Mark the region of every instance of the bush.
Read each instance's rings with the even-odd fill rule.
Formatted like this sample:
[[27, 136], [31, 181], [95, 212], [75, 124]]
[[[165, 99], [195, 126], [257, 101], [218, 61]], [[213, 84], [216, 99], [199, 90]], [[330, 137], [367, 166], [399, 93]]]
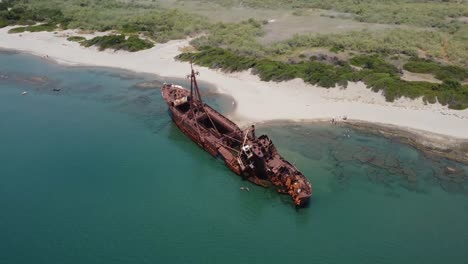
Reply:
[[107, 36], [101, 36], [95, 37], [89, 40], [82, 41], [81, 44], [86, 47], [97, 46], [99, 50], [112, 49], [119, 50], [121, 49], [132, 52], [151, 48], [155, 45], [148, 41], [140, 39], [135, 36], [131, 36], [127, 39], [124, 35], [109, 35]]
[[285, 81], [293, 79], [298, 77], [299, 73], [297, 65], [292, 65], [276, 61], [264, 59], [257, 62], [254, 68], [254, 73], [258, 74], [262, 81]]
[[89, 40], [83, 41], [82, 44], [83, 46], [88, 47], [93, 46], [97, 46], [101, 51], [110, 48], [118, 49], [118, 48], [121, 44], [125, 42], [125, 36], [123, 35], [111, 35], [107, 36], [101, 36], [95, 37]]
[[450, 79], [446, 79], [448, 80], [444, 80], [442, 84], [443, 88], [444, 88], [448, 90], [454, 90], [458, 91], [462, 89], [462, 87], [461, 83], [456, 80]]
[[6, 10], [10, 7], [9, 2], [5, 1], [6, 2], [0, 2], [0, 11], [2, 11]]
[[141, 39], [136, 36], [130, 36], [125, 42], [120, 45], [119, 49], [128, 50], [126, 51], [135, 52], [141, 50], [149, 49], [155, 46], [154, 45], [154, 44], [148, 41], [144, 40]]
[[57, 28], [55, 25], [49, 24], [45, 24], [41, 25], [32, 26], [20, 27], [16, 27], [9, 30], [8, 33], [20, 33], [28, 31], [31, 32], [37, 32], [46, 31], [50, 32], [55, 30]]
[[72, 36], [67, 38], [68, 41], [79, 42], [85, 41], [86, 39], [85, 37], [77, 36]]
[[383, 73], [387, 73], [393, 75], [397, 75], [399, 72], [397, 68], [393, 65], [387, 62], [378, 56], [374, 55], [373, 56], [365, 55], [361, 55], [359, 56], [353, 57], [350, 61], [351, 64], [357, 66], [367, 69], [373, 70], [375, 72]]
[[2, 28], [8, 26], [10, 23], [7, 21], [0, 18], [0, 28]]
[[455, 80], [462, 81], [468, 78], [468, 71], [462, 68], [457, 66], [448, 65], [444, 65], [425, 59], [413, 58], [403, 66], [405, 70], [416, 73], [421, 73], [432, 74], [438, 79], [443, 81], [446, 80], [450, 80], [454, 79]]
[[211, 68], [217, 68], [222, 69], [229, 72], [246, 70], [255, 66], [256, 62], [255, 58], [244, 56], [239, 56], [227, 50], [219, 48], [206, 47], [202, 47], [202, 51], [195, 53], [183, 53], [177, 56], [176, 58], [183, 61], [188, 61], [192, 60], [194, 63]]
[[434, 62], [428, 60], [420, 59], [414, 59], [413, 57], [413, 59], [406, 63], [403, 67], [405, 70], [416, 73], [431, 73], [435, 72], [439, 69], [439, 65]]

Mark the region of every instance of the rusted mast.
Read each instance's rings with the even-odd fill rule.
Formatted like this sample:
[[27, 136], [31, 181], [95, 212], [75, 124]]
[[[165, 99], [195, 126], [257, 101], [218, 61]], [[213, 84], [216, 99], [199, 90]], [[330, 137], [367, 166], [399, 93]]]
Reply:
[[[196, 111], [195, 111], [197, 104], [196, 104], [194, 96], [193, 97], [194, 84], [195, 82], [196, 94], [198, 90], [198, 87], [196, 81], [194, 81], [195, 77], [195, 73], [193, 69], [193, 66], [192, 61], [190, 61], [191, 71], [190, 75], [187, 75], [187, 77], [190, 77], [190, 96], [189, 100], [190, 106], [190, 111], [194, 117], [192, 118], [196, 118]], [[194, 122], [194, 124], [197, 130], [199, 139], [203, 144], [204, 140], [204, 139], [201, 133], [200, 128], [198, 122]], [[201, 102], [201, 98], [198, 93], [198, 98]], [[201, 106], [204, 111], [202, 104]]]
[[193, 97], [194, 87], [195, 89], [195, 95], [203, 108], [203, 104], [201, 96], [199, 91], [198, 86], [196, 79], [196, 75], [200, 74], [199, 73], [194, 71], [192, 62], [190, 62], [191, 68], [191, 72], [190, 76], [191, 80], [191, 95], [190, 93], [191, 99], [195, 98]]
[[[202, 111], [205, 112], [214, 129], [219, 133], [219, 131], [218, 129], [212, 120], [208, 112], [205, 110], [203, 101], [202, 100], [201, 95], [199, 91], [198, 84], [195, 76], [199, 74], [199, 72], [195, 72], [193, 68], [193, 64], [191, 60], [190, 62], [191, 68], [191, 76], [190, 74], [191, 80], [191, 100], [193, 100], [193, 88], [195, 88], [195, 96], [196, 96], [199, 103], [199, 105]], [[192, 106], [192, 112], [193, 110], [193, 104]]]
[[[190, 105], [192, 107], [190, 107], [193, 111], [193, 84], [192, 77], [193, 73], [193, 69], [192, 67], [192, 72], [190, 76], [190, 99], [189, 97]], [[192, 65], [192, 62], [189, 63]], [[187, 77], [189, 77], [188, 75]]]

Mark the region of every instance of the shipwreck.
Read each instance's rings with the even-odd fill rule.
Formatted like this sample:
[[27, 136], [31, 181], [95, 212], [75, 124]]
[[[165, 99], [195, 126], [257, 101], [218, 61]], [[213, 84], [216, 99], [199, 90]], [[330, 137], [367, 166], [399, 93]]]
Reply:
[[312, 186], [306, 177], [292, 164], [284, 159], [278, 152], [271, 139], [266, 135], [256, 136], [254, 125], [243, 131], [233, 122], [203, 102], [198, 86], [196, 76], [199, 72], [195, 72], [192, 65], [191, 73], [186, 77], [190, 79], [190, 90], [176, 84], [164, 84], [161, 90], [162, 96], [168, 105], [172, 120], [181, 131], [214, 157], [222, 159], [230, 170], [244, 178], [258, 185], [266, 187], [274, 186], [279, 193], [290, 194], [296, 206], [303, 206], [307, 204], [312, 193]]

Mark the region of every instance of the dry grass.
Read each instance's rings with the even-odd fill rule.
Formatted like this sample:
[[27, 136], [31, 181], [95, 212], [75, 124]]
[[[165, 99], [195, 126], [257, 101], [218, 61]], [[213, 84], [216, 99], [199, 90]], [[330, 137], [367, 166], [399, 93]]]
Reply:
[[195, 52], [196, 50], [193, 46], [189, 45], [179, 48], [179, 51], [182, 53], [191, 52]]
[[279, 16], [270, 18], [275, 20], [264, 27], [266, 33], [263, 37], [259, 39], [260, 42], [266, 44], [291, 38], [296, 34], [330, 34], [343, 33], [351, 31], [366, 30], [375, 31], [392, 28], [403, 27], [403, 26], [359, 22], [349, 19], [339, 18], [343, 16], [334, 12], [323, 10], [319, 10], [315, 9], [301, 12], [301, 15], [294, 15], [294, 12], [284, 12]]

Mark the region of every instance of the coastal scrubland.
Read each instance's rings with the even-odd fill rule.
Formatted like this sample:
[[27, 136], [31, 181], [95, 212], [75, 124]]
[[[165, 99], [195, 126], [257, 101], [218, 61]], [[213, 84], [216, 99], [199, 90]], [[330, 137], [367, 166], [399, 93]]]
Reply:
[[52, 25], [58, 29], [78, 29], [100, 31], [108, 31], [113, 30], [127, 34], [142, 34], [146, 37], [158, 42], [165, 42], [172, 39], [180, 39], [192, 34], [201, 32], [207, 25], [206, 18], [176, 9], [161, 8], [157, 3], [144, 4], [134, 3], [128, 3], [114, 0], [90, 1], [72, 0], [68, 1], [48, 0], [31, 1], [25, 0], [10, 0], [2, 2], [0, 9], [0, 27], [11, 25], [23, 25], [30, 26], [23, 29], [14, 29], [12, 33], [28, 30], [37, 23]]
[[[450, 78], [445, 79], [441, 84], [426, 82], [412, 82], [401, 80], [399, 69], [379, 56], [362, 55], [351, 58], [349, 62], [338, 61], [334, 64], [328, 62], [318, 61], [314, 58], [308, 61], [303, 61], [295, 63], [288, 63], [269, 59], [238, 55], [225, 49], [205, 47], [196, 53], [183, 53], [176, 58], [186, 61], [190, 60], [200, 65], [212, 68], [217, 68], [229, 71], [240, 71], [250, 69], [264, 81], [285, 81], [301, 77], [305, 82], [323, 87], [331, 88], [337, 85], [346, 87], [349, 81], [362, 81], [374, 91], [382, 91], [387, 101], [393, 101], [403, 96], [414, 99], [422, 96], [426, 103], [433, 103], [438, 102], [453, 109], [463, 109], [468, 108], [468, 85], [463, 86], [456, 79]], [[352, 66], [358, 66], [359, 70]]]
[[[355, 1], [331, 1], [327, 3], [316, 1], [214, 1], [221, 6], [236, 6], [240, 4], [254, 8], [289, 8], [299, 16], [304, 16], [304, 8], [323, 8], [338, 11], [337, 16], [359, 21], [397, 25], [402, 27], [389, 27], [378, 30], [363, 30], [329, 34], [315, 33], [296, 35], [288, 39], [264, 45], [257, 40], [265, 33], [263, 29], [270, 21], [250, 19], [239, 23], [221, 23], [212, 28], [210, 33], [192, 41], [192, 45], [198, 49], [198, 53], [185, 53], [178, 57], [183, 60], [190, 60], [208, 67], [232, 71], [244, 70], [250, 68], [265, 81], [280, 81], [300, 78], [307, 82], [324, 87], [346, 86], [348, 81], [362, 81], [374, 91], [382, 91], [388, 101], [392, 101], [403, 96], [411, 98], [422, 97], [425, 102], [430, 103], [438, 102], [454, 109], [464, 109], [468, 107], [468, 86], [461, 84], [467, 80], [468, 46], [467, 24], [456, 19], [467, 15], [468, 5], [454, 1], [383, 1]], [[432, 74], [443, 83], [439, 84], [427, 82], [409, 82], [401, 79], [401, 69], [412, 72]], [[430, 69], [421, 70], [424, 65]]]
[[[468, 7], [465, 0], [395, 0], [391, 1], [381, 0], [331, 0], [327, 1], [315, 0], [201, 0], [197, 2], [212, 3], [222, 6], [233, 7], [237, 7], [241, 6], [255, 8], [279, 9], [283, 10], [292, 9], [298, 11], [297, 14], [300, 15], [303, 9], [313, 8], [338, 11], [342, 13], [334, 16], [350, 17], [356, 20], [364, 22], [371, 22], [387, 24], [406, 24], [429, 27], [435, 27], [446, 28], [458, 23], [450, 18], [454, 18], [463, 17], [468, 15]], [[180, 0], [174, 2], [185, 2]]]
[[[349, 81], [362, 81], [374, 91], [381, 91], [389, 101], [402, 97], [416, 98], [421, 97], [428, 103], [439, 102], [454, 109], [468, 109], [468, 22], [468, 2], [457, 0], [397, 0], [393, 1], [377, 0], [332, 0], [328, 1], [308, 0], [203, 0], [195, 1], [173, 0], [124, 0], [72, 0], [68, 1], [48, 0], [31, 1], [25, 0], [2, 1], [0, 8], [0, 27], [11, 25], [24, 25], [10, 29], [11, 33], [75, 28], [84, 30], [113, 31], [113, 35], [78, 41], [85, 46], [97, 45], [100, 49], [110, 48], [134, 51], [151, 48], [155, 42], [164, 42], [189, 36], [193, 37], [191, 44], [196, 51], [179, 55], [177, 59], [192, 60], [198, 64], [227, 71], [241, 71], [250, 69], [264, 81], [281, 81], [300, 78], [306, 82], [324, 87], [346, 86]], [[401, 79], [402, 69], [410, 72], [431, 74], [442, 83], [406, 81]], [[280, 28], [287, 28], [291, 22], [304, 24], [303, 30], [281, 35]], [[334, 20], [337, 26], [325, 31], [306, 23], [327, 23]], [[349, 30], [338, 26], [353, 24]]]

